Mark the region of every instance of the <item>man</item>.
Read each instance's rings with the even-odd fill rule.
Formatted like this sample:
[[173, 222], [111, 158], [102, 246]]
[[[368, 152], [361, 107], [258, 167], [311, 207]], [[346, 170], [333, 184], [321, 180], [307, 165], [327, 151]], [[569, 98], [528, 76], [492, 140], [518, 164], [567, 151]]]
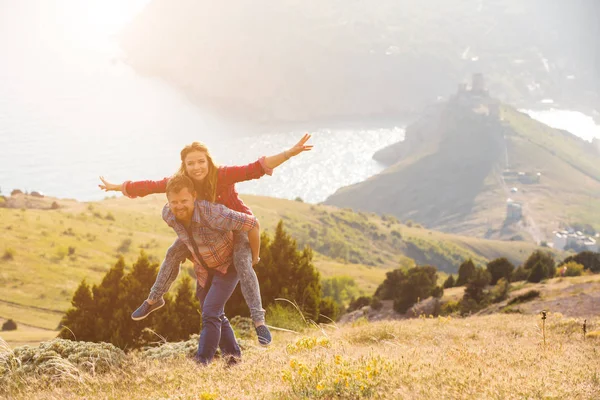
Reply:
[[[197, 201], [193, 183], [187, 176], [177, 175], [169, 180], [166, 190], [168, 202], [163, 209], [163, 219], [177, 234], [180, 240], [184, 242], [189, 252], [188, 257], [192, 260], [197, 279], [197, 289], [196, 293], [202, 307], [202, 328], [197, 353], [195, 358], [199, 363], [208, 364], [213, 358], [218, 345], [224, 356], [229, 356], [229, 360], [234, 362], [241, 357], [241, 351], [235, 339], [234, 333], [224, 312], [224, 307], [234, 290], [239, 280], [233, 265], [233, 238], [232, 231], [244, 231], [251, 235], [260, 235], [258, 221], [254, 216], [231, 210], [222, 205], [205, 201]], [[259, 248], [252, 248], [253, 259], [258, 259]]]

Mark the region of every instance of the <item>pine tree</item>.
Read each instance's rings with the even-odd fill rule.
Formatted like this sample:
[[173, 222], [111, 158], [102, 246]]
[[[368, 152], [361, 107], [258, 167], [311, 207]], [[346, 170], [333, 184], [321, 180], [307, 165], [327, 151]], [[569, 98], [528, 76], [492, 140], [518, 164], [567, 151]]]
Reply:
[[59, 326], [62, 327], [58, 337], [69, 339], [75, 339], [83, 341], [96, 341], [94, 325], [97, 318], [94, 301], [93, 302], [92, 293], [89, 286], [84, 279], [76, 290], [71, 302], [72, 306], [62, 318]]
[[513, 264], [504, 257], [498, 258], [488, 263], [486, 267], [488, 271], [491, 275], [491, 284], [494, 285], [502, 278], [509, 280], [515, 268]]
[[195, 289], [192, 284], [192, 280], [186, 275], [182, 280], [177, 290], [175, 300], [169, 314], [174, 316], [172, 324], [168, 333], [167, 339], [171, 341], [187, 340], [191, 334], [199, 333], [201, 325], [201, 317], [199, 313], [199, 303], [195, 296]]
[[474, 276], [476, 272], [476, 268], [472, 260], [468, 259], [459, 266], [458, 277], [456, 282], [456, 286], [463, 286]]
[[454, 287], [455, 283], [455, 281], [453, 275], [449, 275], [447, 279], [444, 281], [443, 288], [450, 288]]
[[125, 262], [121, 255], [116, 263], [106, 274], [101, 282], [99, 286], [94, 285], [92, 289], [93, 299], [97, 312], [96, 317], [92, 322], [92, 326], [94, 330], [94, 340], [109, 342], [114, 328], [111, 324], [113, 317], [114, 310], [118, 307], [121, 296], [121, 281], [124, 275]]
[[[308, 246], [302, 251], [298, 251], [296, 242], [284, 229], [282, 220], [277, 226], [273, 240], [264, 231], [261, 237], [261, 260], [255, 268], [260, 285], [264, 309], [274, 303], [276, 298], [284, 298], [296, 303], [304, 313], [306, 317], [318, 321], [321, 297], [320, 276], [312, 262], [313, 252]], [[250, 313], [238, 287], [226, 307], [226, 314], [230, 316], [239, 315], [246, 316]]]

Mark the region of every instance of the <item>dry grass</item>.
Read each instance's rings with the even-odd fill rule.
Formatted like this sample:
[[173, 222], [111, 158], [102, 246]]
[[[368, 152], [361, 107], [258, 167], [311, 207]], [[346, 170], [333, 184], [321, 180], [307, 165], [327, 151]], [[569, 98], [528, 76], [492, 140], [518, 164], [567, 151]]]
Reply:
[[[461, 319], [443, 318], [424, 318], [405, 321], [369, 323], [310, 331], [302, 336], [278, 332], [273, 346], [267, 349], [251, 346], [245, 350], [243, 363], [227, 370], [220, 361], [202, 369], [186, 358], [159, 360], [144, 359], [140, 354], [128, 356], [128, 362], [92, 379], [47, 382], [42, 386], [34, 380], [3, 394], [16, 399], [43, 398], [47, 399], [92, 398], [165, 399], [271, 399], [332, 398], [447, 399], [590, 399], [600, 397], [600, 349], [596, 340], [584, 340], [582, 335], [575, 334], [583, 321], [566, 319], [558, 314], [549, 314], [546, 326], [546, 347], [543, 346], [539, 316], [497, 315]], [[600, 327], [600, 318], [587, 322], [590, 330]]]

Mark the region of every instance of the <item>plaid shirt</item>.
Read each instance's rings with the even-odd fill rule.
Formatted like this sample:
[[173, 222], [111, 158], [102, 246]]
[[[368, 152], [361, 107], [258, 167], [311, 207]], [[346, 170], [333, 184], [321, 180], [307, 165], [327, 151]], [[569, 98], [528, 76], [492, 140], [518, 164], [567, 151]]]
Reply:
[[[253, 163], [243, 166], [226, 166], [218, 167], [216, 194], [215, 202], [224, 205], [232, 210], [241, 212], [252, 215], [251, 210], [244, 204], [235, 188], [235, 183], [259, 178], [265, 175], [272, 175], [274, 169], [268, 168], [265, 164], [265, 157], [261, 157], [260, 159]], [[122, 192], [130, 198], [141, 197], [151, 194], [166, 192], [166, 187], [169, 177], [159, 181], [126, 181], [122, 187]]]
[[165, 222], [175, 231], [179, 239], [186, 245], [188, 253], [185, 255], [192, 260], [199, 285], [204, 287], [208, 276], [208, 271], [203, 267], [191, 241], [195, 241], [198, 251], [209, 269], [224, 275], [233, 262], [233, 236], [231, 231], [249, 231], [257, 225], [257, 221], [254, 216], [231, 210], [224, 206], [206, 201], [195, 201], [194, 208], [190, 229], [192, 237], [188, 234], [188, 230], [176, 219], [168, 204], [164, 206], [162, 216]]

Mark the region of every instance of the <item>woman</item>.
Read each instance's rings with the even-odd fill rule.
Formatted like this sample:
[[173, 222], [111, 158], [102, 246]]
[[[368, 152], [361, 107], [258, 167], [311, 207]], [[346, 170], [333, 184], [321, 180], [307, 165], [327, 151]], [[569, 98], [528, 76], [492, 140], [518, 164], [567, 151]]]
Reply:
[[[181, 165], [178, 173], [188, 176], [194, 183], [198, 199], [222, 204], [233, 210], [252, 215], [251, 211], [240, 198], [235, 188], [235, 183], [259, 178], [266, 174], [271, 175], [273, 169], [302, 152], [311, 150], [313, 146], [304, 144], [312, 137], [306, 133], [297, 144], [288, 150], [270, 157], [262, 157], [255, 162], [245, 166], [231, 167], [219, 167], [214, 163], [206, 146], [197, 142], [187, 146], [181, 151]], [[253, 259], [251, 249], [260, 243], [250, 243], [246, 233], [234, 232], [234, 266], [240, 281], [243, 296], [250, 310], [260, 345], [269, 345], [271, 341], [271, 334], [265, 323], [265, 311], [262, 307], [258, 280], [252, 267], [259, 259]], [[148, 299], [131, 315], [134, 320], [143, 319], [150, 313], [164, 306], [163, 295], [178, 275], [180, 265], [186, 258], [187, 248], [180, 240], [176, 240], [168, 250]], [[105, 191], [120, 191], [129, 198], [141, 197], [155, 193], [165, 193], [169, 177], [159, 181], [143, 181], [135, 182], [127, 181], [120, 184], [113, 184], [100, 177], [102, 183], [98, 186]]]

